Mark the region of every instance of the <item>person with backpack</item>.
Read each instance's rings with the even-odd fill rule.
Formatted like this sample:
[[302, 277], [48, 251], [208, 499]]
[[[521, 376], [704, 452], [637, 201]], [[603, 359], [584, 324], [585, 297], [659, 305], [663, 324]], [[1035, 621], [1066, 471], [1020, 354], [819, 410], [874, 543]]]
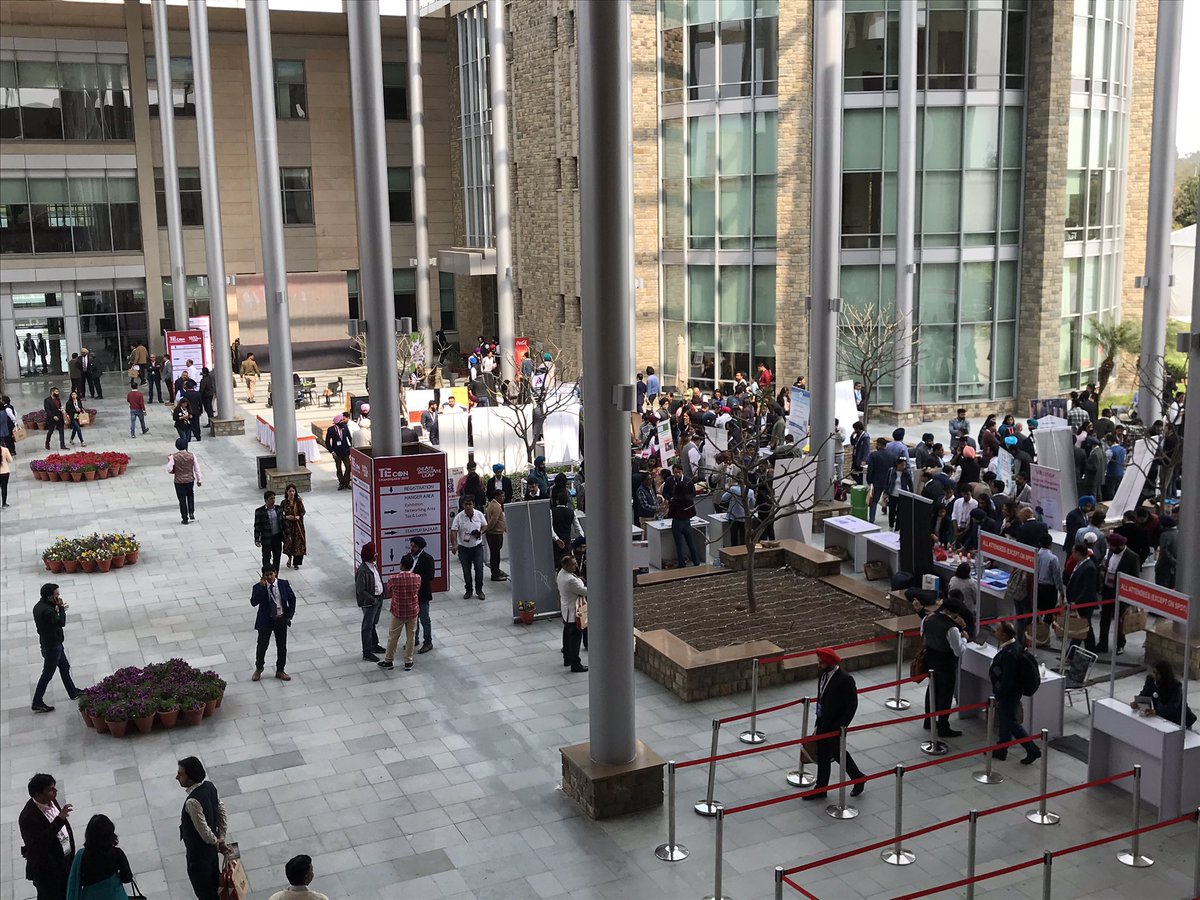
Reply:
[[[988, 671], [995, 699], [998, 722], [998, 743], [1005, 743], [1011, 740], [1025, 740], [1025, 756], [1020, 762], [1029, 766], [1041, 757], [1041, 751], [1021, 723], [1023, 697], [1032, 696], [1040, 685], [1040, 673], [1037, 661], [1018, 641], [1016, 628], [1009, 622], [1000, 622], [998, 628], [1000, 647]], [[1007, 756], [1007, 749], [992, 751], [993, 759], [1004, 760]]]

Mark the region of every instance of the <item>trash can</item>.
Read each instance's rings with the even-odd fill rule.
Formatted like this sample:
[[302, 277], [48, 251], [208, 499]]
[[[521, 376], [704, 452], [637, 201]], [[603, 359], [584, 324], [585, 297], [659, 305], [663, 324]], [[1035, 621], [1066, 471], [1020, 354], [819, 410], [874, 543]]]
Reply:
[[851, 488], [851, 515], [864, 520], [868, 520], [868, 496], [869, 488], [865, 485], [856, 485]]

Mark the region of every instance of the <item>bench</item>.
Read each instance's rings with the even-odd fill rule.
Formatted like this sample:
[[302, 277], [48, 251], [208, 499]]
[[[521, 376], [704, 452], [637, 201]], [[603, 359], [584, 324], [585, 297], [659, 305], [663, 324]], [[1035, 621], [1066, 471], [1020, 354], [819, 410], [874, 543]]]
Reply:
[[[839, 574], [841, 561], [838, 557], [794, 539], [782, 539], [770, 547], [760, 546], [755, 553], [756, 566], [769, 568], [788, 565], [804, 575], [817, 578]], [[722, 565], [734, 571], [742, 571], [746, 568], [747, 548], [741, 545], [719, 549]]]
[[868, 602], [887, 612], [894, 612], [888, 600], [886, 592], [876, 589], [869, 584], [849, 576], [839, 574], [820, 578], [821, 581]]
[[655, 571], [639, 574], [635, 571], [635, 586], [644, 586], [711, 576], [719, 574], [726, 574], [725, 570], [708, 565], [690, 566], [681, 569], [677, 568], [666, 570]]

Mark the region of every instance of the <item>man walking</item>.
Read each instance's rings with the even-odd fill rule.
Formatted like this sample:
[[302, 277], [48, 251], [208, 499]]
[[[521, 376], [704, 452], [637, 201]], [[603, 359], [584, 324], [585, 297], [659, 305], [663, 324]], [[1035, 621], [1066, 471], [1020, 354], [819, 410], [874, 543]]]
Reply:
[[264, 669], [266, 652], [273, 634], [275, 639], [277, 660], [276, 669], [276, 679], [284, 681], [292, 680], [285, 670], [286, 658], [287, 632], [295, 613], [296, 601], [295, 595], [287, 580], [277, 578], [277, 570], [264, 567], [260, 581], [254, 586], [249, 604], [258, 609], [255, 626], [258, 634], [255, 665], [252, 681], [259, 682]]
[[52, 387], [49, 395], [44, 401], [45, 422], [46, 432], [45, 449], [49, 450], [54, 431], [57, 430], [60, 443], [60, 449], [66, 450], [64, 426], [65, 420], [59, 388]]
[[85, 389], [85, 380], [82, 367], [84, 357], [79, 353], [73, 353], [68, 361], [68, 374], [71, 385], [71, 390], [79, 395], [81, 400], [86, 396]]
[[141, 432], [144, 436], [149, 431], [145, 421], [146, 403], [145, 398], [141, 392], [136, 381], [130, 379], [130, 389], [127, 395], [127, 401], [130, 413], [130, 432], [131, 438], [135, 437], [135, 424], [140, 422]]
[[18, 823], [22, 841], [21, 854], [25, 860], [26, 878], [35, 885], [37, 900], [61, 900], [66, 897], [68, 875], [75, 852], [75, 839], [68, 819], [73, 809], [72, 805], [60, 806], [57, 801], [56, 780], [48, 774], [40, 773], [34, 775], [28, 783], [29, 799], [18, 816]]
[[253, 353], [246, 353], [246, 359], [241, 363], [240, 372], [248, 391], [247, 402], [253, 403], [257, 382], [261, 374]]
[[172, 474], [181, 515], [181, 524], [185, 525], [194, 520], [194, 487], [202, 484], [202, 477], [197, 458], [188, 449], [188, 443], [182, 436], [175, 441], [176, 452], [169, 456], [165, 472]]
[[425, 551], [427, 543], [424, 537], [418, 535], [410, 539], [410, 553], [405, 555], [400, 562], [402, 566], [412, 571], [420, 577], [421, 583], [418, 595], [419, 624], [417, 637], [425, 636], [416, 653], [423, 654], [433, 649], [431, 633], [430, 606], [432, 598], [432, 583], [435, 576], [435, 567], [433, 557]]
[[128, 368], [132, 369], [136, 367], [139, 374], [141, 384], [147, 383], [147, 364], [152, 357], [149, 356], [148, 350], [142, 341], [136, 341], [130, 343], [130, 353], [128, 359]]
[[[840, 668], [840, 657], [832, 649], [822, 648], [816, 651], [819, 666], [815, 734], [840, 731], [842, 727], [849, 727], [857, 710], [857, 692], [855, 679]], [[832, 736], [816, 742], [817, 775], [813, 790], [823, 788], [829, 784], [832, 762], [840, 753], [840, 736]], [[864, 776], [851, 756], [847, 751], [843, 776], [851, 780]], [[852, 786], [851, 796], [856, 797], [863, 793], [864, 783]], [[805, 800], [819, 800], [827, 795], [822, 792], [805, 796]]]
[[[485, 516], [475, 508], [475, 495], [468, 494], [463, 497], [463, 508], [454, 517], [450, 529], [451, 553], [457, 555], [462, 567], [465, 586], [464, 599], [470, 599], [476, 592], [480, 601], [486, 600], [482, 584], [483, 579], [484, 559], [483, 535], [487, 525]], [[474, 571], [474, 583], [471, 579]]]
[[[1005, 743], [1011, 740], [1028, 740], [1029, 735], [1018, 720], [1018, 712], [1022, 697], [1017, 678], [1018, 670], [1024, 650], [1017, 640], [1017, 632], [1011, 622], [1001, 622], [998, 627], [1000, 647], [988, 671], [995, 699], [998, 722], [998, 743]], [[1024, 765], [1029, 765], [1041, 758], [1041, 752], [1032, 740], [1025, 744], [1025, 756], [1020, 762]], [[993, 759], [1004, 760], [1007, 756], [1007, 749], [992, 751]]]
[[412, 670], [414, 644], [419, 611], [419, 596], [422, 583], [421, 577], [412, 571], [413, 559], [407, 556], [402, 559], [402, 571], [389, 578], [387, 587], [392, 618], [384, 658], [377, 666], [388, 671], [393, 669], [396, 650], [401, 632], [405, 632], [404, 670]]
[[587, 587], [576, 573], [577, 565], [573, 555], [569, 554], [564, 557], [556, 579], [560, 600], [560, 612], [563, 622], [562, 654], [564, 666], [569, 666], [572, 673], [588, 672], [588, 667], [582, 664], [579, 655], [583, 632], [579, 628], [577, 619], [578, 601], [587, 597]]
[[281, 558], [283, 534], [282, 529], [282, 515], [276, 504], [276, 494], [269, 490], [264, 493], [264, 505], [255, 510], [253, 530], [255, 546], [262, 549], [262, 570], [270, 569], [277, 572]]
[[326, 432], [325, 439], [326, 447], [334, 457], [339, 491], [350, 489], [350, 471], [349, 460], [352, 447], [352, 440], [345, 422], [345, 416], [339, 413], [333, 417], [332, 423]]
[[40, 649], [43, 659], [43, 669], [36, 686], [32, 701], [32, 711], [40, 713], [52, 712], [55, 708], [44, 703], [44, 693], [56, 669], [60, 674], [69, 698], [73, 700], [81, 693], [72, 680], [69, 663], [64, 648], [64, 629], [68, 605], [63, 601], [57, 583], [42, 584], [39, 601], [33, 606], [33, 619], [39, 638]]
[[219, 853], [229, 852], [224, 842], [227, 831], [227, 814], [214, 785], [206, 780], [206, 772], [200, 760], [193, 756], [178, 760], [176, 780], [188, 793], [181, 813], [180, 840], [184, 843], [187, 875], [198, 900], [218, 900], [220, 872]]
[[484, 509], [486, 523], [485, 534], [487, 540], [491, 581], [498, 582], [508, 581], [508, 576], [500, 569], [500, 555], [507, 529], [504, 508], [506, 500], [503, 490], [492, 491], [490, 480], [488, 486], [490, 498]]

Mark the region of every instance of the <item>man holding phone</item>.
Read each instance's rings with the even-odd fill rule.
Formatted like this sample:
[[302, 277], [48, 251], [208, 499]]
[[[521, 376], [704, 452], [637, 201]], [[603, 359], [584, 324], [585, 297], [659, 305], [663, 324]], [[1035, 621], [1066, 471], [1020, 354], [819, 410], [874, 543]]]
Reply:
[[258, 609], [255, 626], [258, 636], [256, 651], [256, 662], [252, 680], [260, 681], [264, 669], [266, 652], [274, 635], [277, 655], [276, 678], [283, 681], [292, 680], [285, 670], [287, 633], [295, 613], [296, 597], [287, 580], [277, 578], [276, 568], [268, 566], [263, 568], [261, 579], [253, 588], [249, 604]]
[[[476, 592], [480, 601], [485, 600], [483, 585], [484, 555], [483, 534], [486, 527], [486, 519], [483, 513], [476, 509], [474, 495], [466, 494], [463, 498], [463, 508], [453, 519], [450, 529], [451, 552], [457, 555], [462, 566], [465, 585], [464, 599], [470, 599]], [[471, 578], [474, 571], [474, 582]]]
[[40, 599], [33, 607], [33, 617], [39, 639], [40, 648], [43, 659], [43, 669], [35, 689], [31, 707], [34, 713], [50, 713], [55, 709], [44, 702], [44, 694], [57, 668], [60, 674], [69, 698], [73, 700], [81, 693], [71, 678], [70, 666], [64, 647], [64, 633], [67, 605], [61, 596], [58, 585], [54, 583], [45, 583], [40, 590]]

